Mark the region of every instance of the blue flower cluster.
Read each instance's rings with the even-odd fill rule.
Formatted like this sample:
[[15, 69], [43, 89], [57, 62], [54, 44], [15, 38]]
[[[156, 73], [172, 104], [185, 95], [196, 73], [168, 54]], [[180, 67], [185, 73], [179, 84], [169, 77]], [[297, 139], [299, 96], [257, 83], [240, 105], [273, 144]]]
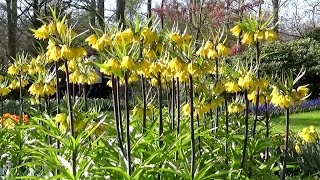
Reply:
[[[316, 110], [320, 110], [320, 98], [316, 99], [303, 101], [301, 104], [293, 106], [292, 108], [291, 106], [290, 113], [294, 113], [305, 112]], [[269, 115], [271, 117], [276, 117], [284, 114], [284, 111], [279, 107], [277, 107], [271, 104], [268, 105]], [[260, 107], [259, 105], [258, 111], [261, 115], [265, 113], [265, 105], [261, 105]], [[250, 112], [252, 112], [252, 109], [254, 108], [250, 108]]]

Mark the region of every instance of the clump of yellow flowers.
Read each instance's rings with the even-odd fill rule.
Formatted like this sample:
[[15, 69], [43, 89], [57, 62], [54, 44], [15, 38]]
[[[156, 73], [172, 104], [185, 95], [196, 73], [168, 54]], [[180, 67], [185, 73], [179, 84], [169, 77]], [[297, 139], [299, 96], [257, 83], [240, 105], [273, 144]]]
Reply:
[[55, 85], [56, 85], [56, 81], [54, 80], [52, 80], [48, 82], [36, 82], [31, 85], [28, 91], [29, 91], [31, 95], [38, 96], [50, 96], [55, 94], [56, 90]]
[[8, 80], [4, 78], [1, 74], [0, 77], [0, 96], [3, 97], [7, 95], [7, 94], [11, 92], [11, 89], [8, 88]]
[[264, 40], [268, 42], [272, 42], [276, 40], [277, 39], [277, 35], [276, 32], [271, 29], [260, 29], [252, 30], [246, 29], [242, 24], [238, 24], [229, 30], [231, 31], [231, 32], [234, 36], [239, 37], [239, 36], [241, 37], [241, 41], [243, 44], [252, 45], [256, 42], [260, 42]]
[[317, 131], [315, 127], [313, 126], [308, 126], [310, 127], [303, 128], [303, 130], [298, 133], [298, 138], [299, 138], [295, 145], [295, 149], [298, 154], [302, 153], [301, 152], [301, 148], [306, 145], [311, 144], [312, 144], [316, 143], [319, 139]]
[[288, 108], [296, 103], [300, 103], [300, 102], [308, 97], [309, 90], [307, 87], [307, 85], [303, 86], [300, 86], [296, 89], [298, 90], [292, 89], [292, 92], [286, 93], [282, 90], [281, 91], [278, 87], [274, 86], [271, 95], [271, 103], [272, 103], [276, 106], [278, 106], [283, 109], [286, 108]]

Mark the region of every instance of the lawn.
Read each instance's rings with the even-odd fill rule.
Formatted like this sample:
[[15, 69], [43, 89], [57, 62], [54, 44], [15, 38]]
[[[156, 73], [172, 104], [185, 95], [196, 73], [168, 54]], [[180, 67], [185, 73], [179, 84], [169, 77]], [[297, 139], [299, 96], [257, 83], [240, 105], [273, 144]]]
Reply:
[[[320, 129], [320, 111], [313, 111], [311, 112], [305, 112], [301, 113], [293, 114], [290, 115], [290, 129], [293, 131], [299, 131], [305, 127], [311, 126], [312, 125], [316, 127], [318, 129]], [[273, 127], [272, 130], [278, 132], [284, 132], [285, 124], [285, 116], [279, 116], [281, 117], [272, 118], [271, 121]]]

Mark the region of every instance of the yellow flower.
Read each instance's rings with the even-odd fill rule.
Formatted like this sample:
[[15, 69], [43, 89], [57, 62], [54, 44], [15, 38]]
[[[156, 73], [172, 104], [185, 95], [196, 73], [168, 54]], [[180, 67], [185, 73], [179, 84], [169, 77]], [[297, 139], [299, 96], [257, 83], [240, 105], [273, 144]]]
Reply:
[[57, 114], [53, 119], [57, 122], [55, 123], [59, 123], [60, 124], [60, 128], [64, 130], [68, 129], [69, 120], [68, 116], [64, 113], [59, 113], [61, 114]]
[[179, 46], [182, 45], [183, 41], [183, 40], [180, 34], [176, 33], [172, 33], [171, 35], [170, 33], [169, 39], [174, 42]]
[[192, 36], [186, 33], [186, 35], [185, 33], [182, 37], [184, 45], [185, 44], [189, 44], [190, 40], [191, 42]]
[[262, 41], [264, 38], [264, 33], [262, 31], [258, 30], [254, 35], [254, 40], [257, 41]]
[[299, 133], [299, 137], [302, 138], [303, 141], [307, 143], [315, 143], [315, 142], [317, 138], [317, 134], [315, 128], [312, 126], [308, 127], [310, 128], [305, 128]]
[[152, 78], [151, 80], [151, 84], [154, 88], [155, 87], [158, 85], [158, 80], [156, 78]]
[[204, 50], [206, 53], [210, 50], [208, 49], [213, 49], [214, 47], [213, 43], [211, 41], [208, 41], [205, 43]]
[[49, 84], [45, 84], [43, 87], [43, 94], [51, 96], [51, 95], [55, 94], [55, 87]]
[[242, 30], [240, 25], [237, 25], [235, 26], [229, 30], [233, 33], [231, 34], [237, 37], [239, 36]]
[[56, 28], [59, 35], [64, 36], [66, 35], [67, 31], [67, 26], [63, 23], [59, 21], [59, 22], [56, 23]]
[[191, 63], [189, 63], [188, 66], [188, 71], [191, 75], [195, 76], [199, 76], [201, 73], [201, 71], [197, 64]]
[[241, 42], [244, 44], [252, 45], [254, 43], [253, 34], [250, 32], [246, 32], [243, 36]]
[[182, 109], [183, 114], [186, 116], [190, 116], [191, 108], [190, 104], [188, 103], [184, 105]]
[[248, 90], [252, 87], [254, 83], [253, 79], [253, 75], [249, 73], [243, 77], [240, 77], [238, 81], [238, 85], [242, 88]]
[[152, 63], [149, 67], [149, 72], [155, 75], [156, 75], [163, 70], [162, 69], [162, 68], [160, 64], [158, 63], [154, 63], [156, 62]]
[[[93, 45], [91, 46], [98, 51], [104, 50], [102, 49], [105, 48], [108, 44], [108, 46], [112, 46], [112, 42], [110, 37], [105, 34], [103, 34], [97, 41], [96, 39], [96, 43]], [[94, 36], [92, 39], [93, 43], [94, 41]]]
[[231, 103], [228, 107], [228, 111], [230, 114], [239, 113], [243, 112], [245, 108], [245, 105], [240, 103]]
[[110, 79], [107, 83], [108, 86], [111, 87], [112, 87], [112, 81]]
[[0, 94], [2, 97], [7, 95], [11, 90], [9, 88], [3, 87], [5, 88], [0, 88]]
[[8, 69], [8, 74], [13, 75], [17, 75], [18, 73], [18, 69], [15, 65], [11, 65]]
[[32, 84], [29, 89], [28, 92], [29, 90], [30, 94], [37, 96], [39, 96], [43, 94], [43, 87], [37, 83], [33, 84]]
[[217, 50], [219, 55], [223, 56], [227, 56], [230, 55], [231, 51], [230, 48], [225, 47], [222, 43], [219, 43], [217, 46]]
[[158, 40], [158, 36], [153, 32], [152, 31], [149, 27], [143, 27], [143, 29], [141, 31], [141, 37], [139, 38], [143, 39], [143, 43], [145, 46], [149, 45], [154, 42]]
[[183, 66], [181, 61], [177, 58], [173, 58], [168, 64], [168, 65], [172, 72], [177, 71], [181, 71], [182, 67]]
[[234, 93], [239, 91], [239, 87], [237, 83], [235, 82], [226, 82], [228, 83], [224, 83], [226, 84], [224, 85], [227, 92], [230, 93]]
[[303, 85], [305, 86], [299, 86], [297, 89], [297, 91], [302, 97], [306, 97], [307, 96], [309, 92], [309, 88], [306, 87], [309, 85]]
[[65, 45], [64, 44], [61, 48], [61, 56], [64, 58], [69, 60], [73, 58], [74, 56], [73, 52], [71, 48], [72, 47], [69, 47]]
[[129, 70], [131, 71], [135, 69], [135, 64], [133, 60], [130, 56], [124, 56], [122, 59], [121, 66], [120, 64], [121, 68], [123, 68], [125, 70]]
[[93, 46], [97, 43], [98, 39], [97, 35], [93, 34], [91, 35], [85, 39], [85, 42], [89, 42], [87, 43], [91, 46]]
[[[248, 100], [252, 101], [253, 104], [256, 104], [257, 96], [257, 91], [255, 91], [251, 92], [248, 96]], [[261, 92], [259, 94], [259, 104], [264, 104], [265, 100], [264, 96], [263, 96], [260, 94]]]
[[48, 32], [50, 35], [57, 33], [56, 32], [56, 27], [55, 23], [51, 23], [47, 26]]
[[134, 34], [131, 28], [129, 28], [121, 32], [116, 35], [116, 42], [118, 45], [122, 45], [122, 42], [126, 43], [125, 44], [125, 45], [129, 44], [133, 41], [134, 35]]
[[145, 49], [144, 47], [143, 52], [143, 56], [146, 57], [144, 58], [155, 59], [157, 56], [154, 50], [150, 49]]
[[211, 59], [215, 59], [218, 58], [218, 54], [216, 50], [214, 49], [209, 49], [207, 54], [207, 58]]
[[272, 103], [276, 106], [278, 106], [283, 109], [285, 108], [289, 108], [292, 104], [293, 106], [294, 100], [291, 96], [287, 95], [283, 95], [279, 93], [279, 90], [275, 87], [274, 87], [272, 92], [271, 95], [272, 96], [271, 99], [271, 103]]
[[277, 35], [275, 31], [271, 30], [267, 30], [265, 33], [265, 38], [267, 42], [272, 42], [276, 40], [277, 39]]
[[49, 29], [47, 25], [42, 25], [41, 27], [36, 30], [33, 30], [34, 34], [33, 35], [36, 39], [41, 40], [46, 39], [50, 36], [49, 31]]

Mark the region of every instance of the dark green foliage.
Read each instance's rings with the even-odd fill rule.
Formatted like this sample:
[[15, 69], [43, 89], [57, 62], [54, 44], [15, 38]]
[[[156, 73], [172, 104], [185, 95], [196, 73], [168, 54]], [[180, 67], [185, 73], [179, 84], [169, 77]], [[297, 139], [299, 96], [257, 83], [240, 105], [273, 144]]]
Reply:
[[316, 28], [310, 30], [305, 33], [305, 37], [307, 38], [311, 38], [319, 42], [320, 42], [320, 27], [316, 27]]

